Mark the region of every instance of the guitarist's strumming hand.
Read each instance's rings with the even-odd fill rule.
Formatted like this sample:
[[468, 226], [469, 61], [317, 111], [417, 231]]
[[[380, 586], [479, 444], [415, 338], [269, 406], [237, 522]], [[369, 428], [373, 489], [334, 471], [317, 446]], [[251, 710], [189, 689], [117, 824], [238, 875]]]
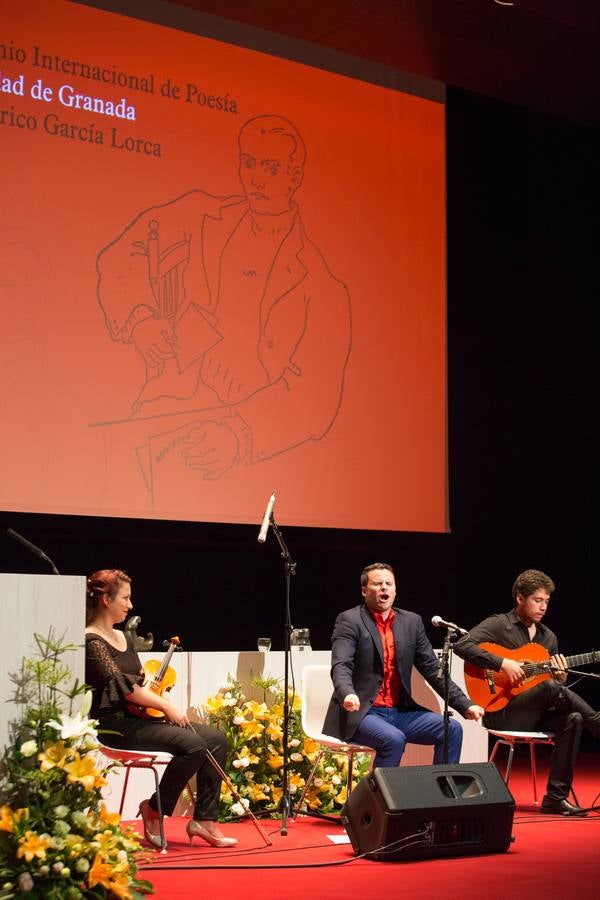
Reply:
[[501, 667], [501, 671], [506, 675], [511, 685], [518, 684], [524, 680], [526, 676], [524, 671], [518, 661], [504, 656]]

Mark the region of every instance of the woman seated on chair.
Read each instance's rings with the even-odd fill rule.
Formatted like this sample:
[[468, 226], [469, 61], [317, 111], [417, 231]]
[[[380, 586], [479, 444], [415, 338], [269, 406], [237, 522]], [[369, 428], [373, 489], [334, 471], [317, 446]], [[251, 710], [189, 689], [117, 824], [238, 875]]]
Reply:
[[[121, 749], [162, 751], [173, 755], [160, 781], [160, 805], [163, 815], [172, 814], [180, 794], [192, 776], [197, 775], [197, 792], [193, 818], [186, 824], [190, 845], [195, 835], [214, 847], [235, 846], [237, 839], [223, 836], [217, 824], [221, 777], [207, 755], [209, 750], [221, 768], [226, 765], [227, 739], [221, 732], [211, 727], [189, 721], [186, 715], [163, 696], [145, 687], [141, 662], [129, 635], [113, 627], [125, 620], [132, 607], [130, 577], [121, 570], [105, 569], [94, 572], [87, 580], [86, 625], [86, 681], [94, 689], [91, 716], [99, 721], [100, 729], [118, 733], [104, 735], [107, 746]], [[153, 796], [141, 802], [138, 814], [142, 816], [145, 839], [156, 847], [161, 847], [160, 829], [157, 797]], [[156, 709], [164, 715], [160, 718], [144, 717], [146, 708]]]

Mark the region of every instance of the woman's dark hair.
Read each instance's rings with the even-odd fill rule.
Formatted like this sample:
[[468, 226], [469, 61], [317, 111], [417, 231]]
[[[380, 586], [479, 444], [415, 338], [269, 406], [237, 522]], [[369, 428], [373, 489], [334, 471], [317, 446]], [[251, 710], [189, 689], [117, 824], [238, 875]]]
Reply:
[[131, 578], [123, 571], [119, 569], [103, 569], [92, 573], [87, 579], [86, 602], [86, 625], [90, 624], [96, 614], [101, 597], [106, 595], [112, 600], [116, 597], [122, 585], [127, 583], [131, 583]]

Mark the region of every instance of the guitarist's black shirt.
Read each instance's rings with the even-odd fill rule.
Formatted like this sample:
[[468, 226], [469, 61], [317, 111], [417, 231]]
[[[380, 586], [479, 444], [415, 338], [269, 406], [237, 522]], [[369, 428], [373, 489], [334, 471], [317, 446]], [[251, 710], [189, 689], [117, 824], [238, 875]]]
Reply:
[[481, 648], [479, 644], [485, 642], [498, 644], [509, 649], [517, 649], [530, 643], [537, 643], [543, 646], [551, 657], [558, 652], [558, 642], [555, 633], [542, 623], [536, 624], [536, 633], [532, 640], [527, 627], [522, 623], [514, 607], [511, 611], [490, 616], [471, 629], [469, 633], [454, 644], [454, 650], [458, 656], [478, 667], [499, 671], [502, 665], [503, 657], [491, 653]]

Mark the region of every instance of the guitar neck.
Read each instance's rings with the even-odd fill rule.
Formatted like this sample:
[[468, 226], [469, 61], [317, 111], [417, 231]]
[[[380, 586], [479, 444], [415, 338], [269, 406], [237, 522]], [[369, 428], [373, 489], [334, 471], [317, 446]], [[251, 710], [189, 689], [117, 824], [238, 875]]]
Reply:
[[584, 654], [580, 654], [566, 657], [567, 667], [585, 665], [600, 662], [600, 651], [594, 651]]
[[[593, 652], [565, 657], [567, 667], [586, 665], [600, 661], [600, 651], [591, 651]], [[551, 673], [553, 670], [548, 659], [540, 662], [526, 662], [521, 665], [527, 677], [547, 672]]]

